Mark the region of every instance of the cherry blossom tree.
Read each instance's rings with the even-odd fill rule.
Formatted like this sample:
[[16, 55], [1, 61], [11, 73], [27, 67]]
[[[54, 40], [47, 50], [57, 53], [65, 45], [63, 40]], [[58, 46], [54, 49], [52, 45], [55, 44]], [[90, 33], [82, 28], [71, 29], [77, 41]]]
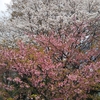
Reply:
[[99, 14], [100, 1], [98, 0], [83, 0], [85, 1], [79, 0], [36, 0], [12, 0], [12, 4], [10, 5], [8, 5], [8, 10], [10, 14], [10, 18], [9, 18], [8, 22], [12, 28], [18, 29], [18, 30], [26, 32], [26, 31], [32, 33], [37, 33], [42, 30], [42, 31], [54, 29], [57, 30], [60, 28], [66, 28], [66, 26], [72, 23], [72, 18], [75, 19], [77, 19], [77, 21], [82, 21], [86, 19], [92, 19], [98, 16]]
[[[28, 33], [37, 34], [41, 32], [42, 31], [45, 33], [50, 30], [53, 29], [57, 32], [61, 29], [67, 29], [68, 26], [74, 23], [75, 20], [77, 20], [77, 22], [81, 22], [85, 20], [91, 20], [95, 19], [99, 17], [99, 13], [100, 1], [98, 0], [60, 0], [12, 0], [11, 3], [12, 4], [7, 5], [8, 9], [7, 12], [9, 13], [9, 17], [8, 15], [7, 19], [5, 15], [4, 18], [0, 27], [1, 29], [2, 34], [1, 36], [3, 40], [3, 43], [1, 43], [5, 46], [10, 46], [14, 47], [16, 46], [15, 42], [18, 40], [23, 40], [24, 41], [28, 40], [29, 41], [27, 37], [24, 33]], [[98, 21], [98, 25], [97, 25], [97, 20], [96, 23], [94, 23], [91, 25], [96, 24], [96, 25], [93, 26], [97, 28], [94, 29], [99, 29], [99, 25], [100, 21]], [[3, 26], [3, 30], [2, 32], [2, 28]]]
[[[100, 88], [100, 60], [99, 62], [100, 56], [100, 44], [99, 40], [100, 36], [99, 34], [95, 32], [95, 36], [93, 31], [89, 31], [93, 28], [89, 27], [90, 23], [85, 21], [81, 23], [77, 22], [72, 25], [66, 30], [63, 29], [58, 32], [52, 30], [45, 34], [41, 32], [40, 34], [36, 36], [32, 35], [28, 35], [31, 41], [31, 45], [30, 43], [17, 42], [18, 46], [15, 48], [2, 48], [1, 46], [0, 57], [0, 67], [1, 69], [5, 68], [6, 72], [3, 79], [5, 81], [0, 84], [8, 93], [10, 97], [16, 99], [25, 99], [34, 98], [40, 100], [42, 99], [47, 100], [65, 100], [63, 99], [70, 100], [79, 100], [86, 99], [95, 98], [99, 95], [98, 94], [94, 94], [99, 92]], [[95, 97], [93, 96], [96, 95]]]
[[[9, 98], [10, 99], [20, 100], [21, 99], [25, 100], [26, 99], [32, 98], [40, 100], [42, 99], [47, 100], [65, 100], [63, 99], [72, 100], [93, 99], [97, 99], [98, 94], [100, 90], [100, 41], [99, 43], [100, 37], [99, 32], [100, 32], [99, 28], [100, 24], [99, 11], [100, 0], [83, 0], [85, 1], [79, 0], [12, 0], [12, 4], [8, 6], [10, 15], [8, 19], [5, 20], [5, 23], [1, 22], [0, 32], [8, 34], [3, 38], [4, 42], [4, 45], [0, 47], [0, 69], [2, 70], [0, 73], [0, 88], [2, 91], [0, 94], [5, 99]], [[23, 39], [26, 41], [19, 41]], [[6, 46], [10, 44], [12, 46]], [[33, 34], [38, 33], [35, 35]]]

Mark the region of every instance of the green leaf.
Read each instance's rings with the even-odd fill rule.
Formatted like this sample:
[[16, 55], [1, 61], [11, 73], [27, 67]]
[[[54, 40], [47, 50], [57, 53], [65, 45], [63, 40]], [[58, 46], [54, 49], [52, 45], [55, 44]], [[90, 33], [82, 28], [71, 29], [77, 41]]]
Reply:
[[9, 98], [6, 100], [13, 100], [13, 98]]

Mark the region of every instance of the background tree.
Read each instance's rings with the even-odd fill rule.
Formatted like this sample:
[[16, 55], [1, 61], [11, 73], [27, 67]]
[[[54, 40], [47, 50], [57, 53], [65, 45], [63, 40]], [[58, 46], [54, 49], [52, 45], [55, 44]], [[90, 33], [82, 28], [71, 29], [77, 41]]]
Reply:
[[66, 25], [69, 25], [72, 21], [73, 23], [72, 18], [75, 19], [77, 19], [77, 21], [82, 21], [86, 19], [91, 19], [97, 17], [99, 14], [99, 10], [100, 4], [99, 0], [83, 0], [85, 1], [77, 0], [55, 0], [57, 1], [53, 0], [23, 0], [12, 0], [12, 4], [8, 6], [10, 14], [10, 18], [9, 22], [13, 27], [14, 28], [19, 30], [23, 30], [24, 32], [28, 32], [32, 33], [34, 32], [38, 33], [39, 31], [55, 29], [58, 30], [60, 28], [66, 28]]
[[24, 33], [32, 33], [37, 34], [41, 32], [42, 31], [45, 33], [50, 30], [52, 29], [56, 31], [57, 33], [61, 28], [66, 29], [67, 29], [69, 25], [73, 24], [76, 19], [78, 23], [84, 20], [91, 20], [92, 24], [90, 24], [95, 26], [95, 23], [96, 25], [96, 29], [95, 27], [96, 31], [98, 27], [99, 30], [99, 20], [97, 25], [94, 20], [94, 22], [92, 22], [92, 19], [95, 19], [99, 17], [99, 10], [100, 4], [99, 0], [83, 0], [85, 1], [77, 0], [55, 0], [34, 0], [12, 0], [10, 5], [6, 5], [8, 6], [8, 10], [6, 11], [9, 13], [9, 17], [7, 18], [5, 17], [2, 21], [2, 26], [5, 27], [3, 33], [3, 37], [4, 43], [1, 44], [9, 45], [14, 47], [16, 46], [15, 41], [17, 40], [21, 40], [23, 39], [24, 43], [27, 39], [29, 43], [29, 41], [27, 37]]

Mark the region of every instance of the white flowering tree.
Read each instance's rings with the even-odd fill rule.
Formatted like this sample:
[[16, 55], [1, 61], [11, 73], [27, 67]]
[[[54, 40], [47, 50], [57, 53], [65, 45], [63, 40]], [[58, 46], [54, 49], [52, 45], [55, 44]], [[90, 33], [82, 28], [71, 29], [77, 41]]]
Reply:
[[[68, 25], [72, 24], [74, 21], [78, 21], [79, 22], [85, 20], [87, 21], [88, 20], [96, 19], [99, 15], [100, 5], [100, 1], [98, 0], [61, 0], [12, 0], [11, 3], [12, 4], [7, 5], [8, 7], [9, 18], [8, 18], [4, 20], [3, 21], [0, 27], [1, 28], [0, 31], [2, 34], [4, 41], [3, 41], [5, 45], [13, 45], [13, 44], [15, 41], [23, 38], [25, 42], [27, 40], [25, 34], [23, 36], [23, 33], [38, 33], [41, 31], [47, 31], [53, 29], [56, 31], [57, 31], [62, 28], [65, 29], [66, 29]], [[97, 23], [95, 23], [94, 26], [97, 26]], [[3, 31], [2, 32], [2, 27], [3, 27]]]
[[14, 29], [18, 29], [23, 31], [32, 32], [32, 33], [41, 30], [48, 30], [62, 28], [66, 28], [66, 24], [67, 26], [71, 21], [72, 23], [72, 19], [74, 20], [76, 19], [78, 21], [90, 19], [97, 17], [99, 14], [100, 5], [100, 1], [98, 0], [64, 0], [12, 0], [12, 4], [8, 6], [10, 14], [10, 20], [7, 22], [11, 25], [9, 26], [13, 26]]

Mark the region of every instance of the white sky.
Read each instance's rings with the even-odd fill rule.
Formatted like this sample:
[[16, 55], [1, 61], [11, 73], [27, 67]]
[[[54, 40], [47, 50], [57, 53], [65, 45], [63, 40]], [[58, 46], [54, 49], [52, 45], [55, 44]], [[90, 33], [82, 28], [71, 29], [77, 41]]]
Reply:
[[0, 17], [2, 15], [1, 11], [6, 11], [6, 9], [7, 9], [5, 4], [9, 4], [11, 0], [0, 0]]

